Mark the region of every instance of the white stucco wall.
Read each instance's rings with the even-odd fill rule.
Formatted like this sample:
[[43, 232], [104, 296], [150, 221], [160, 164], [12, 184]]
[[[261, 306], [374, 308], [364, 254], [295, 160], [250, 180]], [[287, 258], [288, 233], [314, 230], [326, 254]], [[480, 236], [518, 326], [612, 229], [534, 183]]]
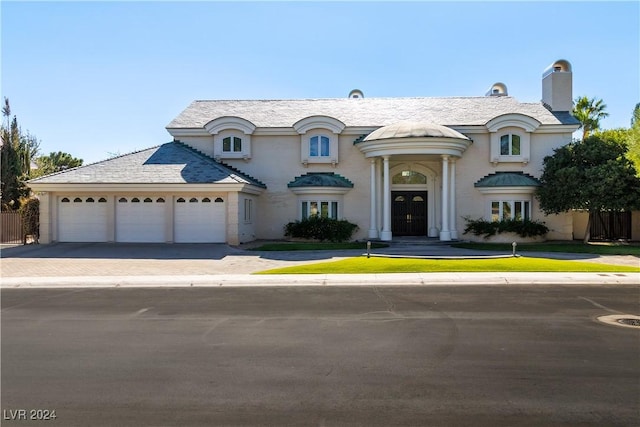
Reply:
[[[335, 200], [341, 200], [341, 211], [342, 217], [360, 226], [353, 239], [367, 239], [370, 216], [370, 162], [353, 142], [359, 135], [349, 134], [347, 129], [339, 137], [339, 162], [335, 165], [310, 163], [305, 166], [301, 161], [301, 136], [296, 134], [275, 135], [256, 132], [251, 136], [251, 159], [224, 159], [224, 162], [265, 183], [268, 188], [260, 195], [253, 198], [254, 214], [251, 223], [245, 223], [243, 213], [243, 194], [237, 201], [238, 210], [233, 212], [234, 224], [230, 234], [238, 233], [238, 240], [243, 242], [255, 239], [280, 239], [284, 237], [284, 224], [299, 219], [300, 212], [299, 203], [305, 197], [294, 194], [286, 185], [297, 177], [312, 172], [333, 172], [341, 175], [353, 182], [354, 187], [341, 198], [336, 195]], [[543, 156], [554, 154], [552, 150], [571, 141], [571, 133], [551, 134], [537, 131], [530, 134], [528, 162], [505, 162], [491, 163], [491, 134], [487, 131], [482, 133], [468, 133], [474, 142], [456, 162], [456, 209], [455, 226], [449, 228], [457, 230], [461, 239], [468, 238], [461, 233], [465, 227], [464, 216], [489, 219], [490, 203], [498, 195], [484, 194], [474, 187], [474, 183], [491, 173], [521, 171], [536, 177], [541, 176]], [[435, 172], [435, 181], [430, 191], [431, 204], [428, 208], [437, 228], [441, 229], [442, 160], [437, 156], [416, 156], [412, 158], [391, 158], [390, 168], [403, 164], [426, 167]], [[561, 215], [545, 216], [540, 210], [534, 195], [523, 197], [514, 195], [514, 199], [531, 200], [532, 219], [544, 221], [551, 230], [547, 239], [572, 239], [574, 229], [571, 215]], [[180, 140], [213, 157], [213, 136], [182, 137]], [[378, 230], [381, 224], [381, 207], [378, 211]], [[378, 193], [377, 204], [382, 206], [382, 196]]]

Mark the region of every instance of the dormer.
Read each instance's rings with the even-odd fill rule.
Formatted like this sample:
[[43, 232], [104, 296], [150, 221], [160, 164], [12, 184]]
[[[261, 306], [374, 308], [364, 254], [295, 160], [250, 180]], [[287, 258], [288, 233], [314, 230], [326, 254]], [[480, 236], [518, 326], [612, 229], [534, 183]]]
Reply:
[[331, 164], [335, 167], [339, 161], [339, 147], [338, 143], [339, 135], [345, 128], [345, 124], [339, 120], [332, 117], [319, 115], [306, 117], [293, 124], [293, 128], [301, 137], [301, 162], [305, 167], [310, 163], [326, 163]]
[[248, 120], [233, 116], [226, 116], [220, 117], [209, 122], [203, 127], [214, 137], [214, 158], [219, 159], [243, 159], [247, 162], [251, 157], [251, 136], [257, 127]]
[[498, 116], [487, 122], [485, 125], [490, 134], [490, 161], [493, 166], [497, 166], [500, 163], [520, 163], [524, 165], [528, 164], [530, 160], [530, 148], [531, 134], [542, 124], [537, 120], [527, 115], [511, 113]]

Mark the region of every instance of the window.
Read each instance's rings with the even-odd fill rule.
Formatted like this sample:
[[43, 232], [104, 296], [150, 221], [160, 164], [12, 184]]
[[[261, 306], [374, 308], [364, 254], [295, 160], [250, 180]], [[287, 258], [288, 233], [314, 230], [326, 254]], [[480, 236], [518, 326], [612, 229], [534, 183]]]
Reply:
[[105, 203], [107, 202], [106, 198], [103, 197], [99, 199], [98, 202], [101, 203]]
[[334, 219], [338, 219], [338, 201], [327, 201], [321, 200], [317, 201], [313, 200], [314, 201], [302, 201], [301, 212], [302, 219], [309, 218], [309, 217], [318, 215], [322, 217], [330, 218]]
[[523, 220], [530, 219], [530, 201], [517, 200], [519, 201], [491, 201], [491, 221], [498, 221], [510, 219]]
[[327, 137], [322, 135], [318, 135], [310, 138], [309, 143], [309, 157], [328, 157], [330, 154], [330, 139]]
[[68, 203], [70, 202], [69, 198], [65, 197], [60, 201], [63, 203]]
[[74, 201], [74, 203], [81, 203], [82, 201], [82, 199], [80, 198], [75, 198]]
[[244, 219], [245, 223], [250, 223], [252, 220], [252, 199], [244, 199]]
[[86, 202], [89, 203], [93, 203], [96, 201], [92, 198], [90, 197], [86, 199]]
[[223, 138], [223, 152], [227, 153], [231, 152], [238, 153], [242, 151], [242, 139], [238, 137], [233, 136]]
[[509, 134], [501, 136], [500, 141], [500, 155], [507, 156], [521, 156], [521, 147], [520, 136], [513, 134]]
[[419, 172], [409, 170], [405, 170], [397, 174], [392, 177], [392, 184], [427, 184], [427, 177]]
[[150, 198], [145, 198], [143, 202], [146, 203], [152, 203], [152, 199]]

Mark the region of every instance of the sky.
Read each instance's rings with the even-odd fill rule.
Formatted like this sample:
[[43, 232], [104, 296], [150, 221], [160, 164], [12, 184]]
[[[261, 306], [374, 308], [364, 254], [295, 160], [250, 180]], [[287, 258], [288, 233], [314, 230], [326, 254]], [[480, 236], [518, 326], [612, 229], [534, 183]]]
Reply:
[[603, 99], [610, 115], [600, 123], [603, 128], [629, 127], [633, 109], [640, 100], [640, 2], [552, 1], [534, 2], [441, 2], [419, 1], [406, 2], [356, 1], [221, 2], [207, 1], [188, 2], [148, 1], [123, 2], [41, 2], [1, 0], [1, 96], [8, 99], [22, 129], [39, 138], [42, 155], [59, 150], [83, 159], [86, 164], [161, 144], [173, 140], [164, 127], [195, 99], [281, 99], [346, 97], [353, 88], [361, 89], [366, 97], [410, 97], [483, 96], [496, 81], [506, 84], [509, 94], [522, 102], [540, 102], [542, 71], [559, 58], [570, 61], [573, 71], [573, 96]]

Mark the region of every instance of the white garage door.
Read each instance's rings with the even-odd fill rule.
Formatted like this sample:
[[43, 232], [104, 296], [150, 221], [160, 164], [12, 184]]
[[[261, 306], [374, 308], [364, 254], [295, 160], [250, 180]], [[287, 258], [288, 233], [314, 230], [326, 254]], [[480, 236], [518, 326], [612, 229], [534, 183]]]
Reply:
[[107, 199], [103, 197], [74, 197], [71, 196], [58, 198], [58, 241], [63, 242], [103, 242], [108, 240], [107, 231], [108, 233], [108, 206]]
[[165, 199], [161, 197], [143, 197], [116, 197], [116, 241], [121, 242], [165, 242], [166, 216]]
[[178, 243], [222, 243], [226, 241], [226, 204], [223, 198], [219, 197], [181, 197], [176, 199], [175, 204], [175, 217], [174, 240]]

